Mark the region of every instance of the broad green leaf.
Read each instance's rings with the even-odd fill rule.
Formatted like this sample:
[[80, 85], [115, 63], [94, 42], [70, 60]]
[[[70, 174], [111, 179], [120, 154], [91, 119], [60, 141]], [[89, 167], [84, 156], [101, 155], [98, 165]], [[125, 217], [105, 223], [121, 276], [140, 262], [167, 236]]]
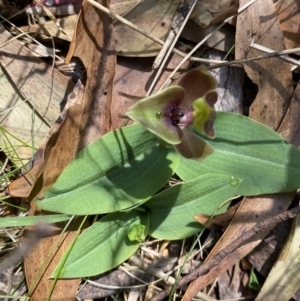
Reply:
[[[194, 216], [201, 213], [212, 215], [224, 201], [231, 198], [236, 195], [236, 191], [240, 183], [238, 179], [233, 184], [231, 177], [226, 175], [208, 174], [199, 177], [192, 181], [176, 185], [167, 189], [156, 195], [143, 205], [149, 209], [150, 226], [149, 234], [155, 238], [175, 240], [191, 236], [201, 231], [204, 227], [193, 219]], [[218, 213], [224, 212], [227, 206], [222, 206]]]
[[243, 180], [237, 191], [238, 195], [256, 195], [268, 193], [288, 192], [297, 189], [300, 185], [300, 152], [292, 145], [287, 142], [279, 135], [267, 127], [255, 121], [244, 116], [230, 113], [218, 112], [214, 127], [216, 134], [215, 140], [203, 137], [214, 149], [214, 153], [207, 157], [200, 163], [187, 160], [181, 157], [179, 166], [176, 172], [184, 181], [189, 181], [201, 175], [213, 173], [224, 174], [234, 177], [239, 178]]
[[[61, 262], [53, 273], [52, 277], [67, 278], [76, 278], [92, 276], [100, 274], [110, 270], [123, 262], [131, 256], [139, 247], [142, 242], [136, 241], [129, 241], [128, 234], [131, 228], [135, 225], [144, 225], [144, 235], [147, 236], [149, 220], [148, 214], [137, 210], [132, 210], [129, 212], [117, 212], [109, 214], [94, 224], [80, 235], [71, 250], [59, 275], [57, 276]], [[60, 259], [63, 263], [64, 258]]]
[[41, 221], [52, 223], [61, 222], [69, 220], [71, 217], [68, 215], [60, 214], [54, 215], [47, 215], [33, 216], [29, 216], [19, 217], [21, 216], [15, 217], [7, 217], [3, 218], [3, 216], [0, 220], [0, 228], [9, 227], [18, 227], [23, 226], [34, 225]]
[[148, 199], [166, 183], [174, 172], [178, 164], [179, 156], [172, 147], [165, 147], [160, 144], [157, 137], [138, 125], [133, 125], [109, 133], [91, 144], [81, 152], [77, 156], [66, 168], [58, 179], [54, 186], [45, 193], [45, 200], [36, 202], [43, 210], [58, 212], [75, 215], [84, 215], [104, 213], [119, 211], [139, 204]]

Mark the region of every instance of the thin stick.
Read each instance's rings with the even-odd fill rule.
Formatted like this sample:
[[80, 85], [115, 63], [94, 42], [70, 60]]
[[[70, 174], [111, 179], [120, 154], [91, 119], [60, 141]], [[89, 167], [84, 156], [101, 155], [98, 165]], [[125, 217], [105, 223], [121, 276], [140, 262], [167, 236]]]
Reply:
[[[236, 239], [218, 253], [210, 260], [204, 263], [198, 268], [180, 280], [179, 281], [176, 287], [177, 288], [181, 287], [186, 284], [209, 272], [213, 267], [217, 266], [221, 262], [226, 259], [227, 256], [235, 251], [240, 247], [247, 241], [255, 237], [256, 234], [267, 229], [273, 228], [275, 225], [293, 218], [300, 213], [300, 206], [298, 206], [279, 214], [268, 218], [263, 221], [259, 222], [253, 227], [247, 231], [240, 237]], [[171, 290], [171, 287], [169, 287], [152, 298], [151, 301], [159, 301], [168, 296]]]
[[300, 52], [300, 48], [297, 48], [280, 51], [275, 51], [266, 47], [256, 44], [252, 42], [250, 45], [250, 47], [267, 53], [270, 55], [275, 56], [275, 55], [279, 57], [278, 58], [293, 64], [300, 66], [300, 62], [294, 59], [287, 56], [286, 55], [286, 54], [290, 54]]
[[[164, 65], [166, 61], [166, 58], [168, 58], [180, 36], [198, 1], [197, 0], [193, 0], [192, 4], [191, 2], [190, 4], [191, 0], [183, 0], [183, 2], [177, 10], [177, 13], [172, 22], [167, 39], [165, 41], [164, 45], [161, 50], [159, 54], [157, 56], [153, 64], [153, 69], [157, 69], [160, 64], [162, 59], [165, 57], [165, 61], [161, 64]], [[185, 14], [182, 12], [187, 10], [187, 9], [189, 10], [187, 14]]]
[[193, 0], [189, 8], [189, 11], [187, 15], [185, 16], [184, 20], [181, 25], [172, 42], [164, 58], [163, 57], [163, 61], [160, 66], [160, 67], [157, 72], [154, 79], [153, 80], [149, 89], [147, 92], [147, 97], [151, 93], [158, 79], [161, 74], [166, 63], [169, 57], [175, 46], [175, 45], [179, 38], [181, 33], [183, 30], [192, 12], [198, 1], [199, 0]]
[[[271, 58], [274, 57], [281, 57], [281, 55], [290, 54], [300, 52], [300, 48], [296, 48], [275, 52], [277, 51], [272, 51], [271, 49], [265, 48], [271, 51], [263, 55], [249, 58], [245, 58], [226, 62], [224, 62], [207, 67], [208, 71], [209, 70], [226, 66], [235, 65], [241, 64], [253, 61]], [[300, 66], [300, 62], [291, 58], [288, 58], [290, 62], [298, 66]], [[262, 47], [261, 45], [259, 49], [263, 51], [261, 48]]]

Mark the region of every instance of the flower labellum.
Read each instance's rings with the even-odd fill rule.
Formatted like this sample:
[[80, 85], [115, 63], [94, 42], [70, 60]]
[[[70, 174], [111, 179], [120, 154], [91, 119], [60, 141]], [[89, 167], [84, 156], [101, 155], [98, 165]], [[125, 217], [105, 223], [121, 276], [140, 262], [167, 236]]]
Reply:
[[213, 129], [213, 125], [216, 115], [214, 106], [218, 99], [218, 95], [216, 91], [217, 85], [216, 79], [208, 73], [204, 66], [191, 70], [182, 76], [174, 85], [167, 88], [162, 91], [141, 100], [129, 108], [126, 112], [127, 116], [170, 144], [174, 145], [178, 152], [185, 157], [200, 160], [213, 152], [212, 147], [200, 137], [196, 135], [190, 130], [191, 124], [197, 132], [203, 132], [208, 136], [213, 138], [215, 134]]

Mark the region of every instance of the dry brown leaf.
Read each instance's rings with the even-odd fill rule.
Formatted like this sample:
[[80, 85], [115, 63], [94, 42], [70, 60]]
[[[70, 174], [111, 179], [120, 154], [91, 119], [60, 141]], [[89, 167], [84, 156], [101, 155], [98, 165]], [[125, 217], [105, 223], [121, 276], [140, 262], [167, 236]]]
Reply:
[[[277, 195], [261, 198], [246, 198], [244, 199], [235, 216], [225, 232], [214, 248], [206, 259], [208, 261], [237, 238], [241, 236], [245, 232], [251, 228], [258, 222], [269, 217], [282, 212], [288, 208], [295, 194], [279, 194]], [[213, 268], [206, 274], [191, 283], [182, 300], [185, 301], [191, 300], [197, 293], [199, 291], [203, 289], [209, 284], [213, 282], [216, 278], [227, 270], [249, 253], [261, 240], [270, 231], [265, 231], [258, 233], [258, 235], [230, 254], [229, 256], [225, 257], [219, 265]]]
[[[233, 27], [227, 24], [217, 31], [215, 31], [211, 37], [203, 45], [225, 52], [229, 52], [235, 44], [234, 33]], [[209, 34], [213, 32], [216, 29], [217, 25], [211, 25], [207, 27], [202, 28], [193, 21], [189, 20], [186, 25], [181, 35], [184, 38], [195, 43], [197, 43], [203, 39]]]
[[[7, 134], [8, 138], [7, 139], [1, 130], [0, 132], [0, 145], [2, 149], [10, 159], [14, 165], [20, 167], [27, 163], [32, 157], [34, 147], [39, 146], [49, 131], [49, 126], [46, 125], [43, 120], [38, 114], [34, 114], [33, 108], [28, 103], [23, 100], [22, 96], [17, 93], [16, 89], [1, 67], [0, 72], [0, 113], [1, 111], [0, 119], [0, 123], [2, 127], [14, 136], [14, 137]], [[20, 143], [20, 139], [24, 144]]]
[[[179, 3], [179, 0], [171, 1], [142, 0], [135, 8], [126, 15], [126, 19], [133, 23], [141, 29], [146, 31], [150, 34], [162, 40], [166, 37], [172, 19]], [[119, 55], [130, 56], [155, 56], [161, 47], [161, 46], [136, 31], [117, 21], [114, 26], [115, 30], [116, 46], [116, 50]]]
[[138, 5], [140, 0], [123, 1], [113, 0], [111, 2], [110, 9], [115, 13], [121, 16], [125, 17], [130, 11], [134, 9], [136, 5]]
[[[61, 105], [63, 101], [66, 101], [67, 97], [72, 90], [74, 86], [66, 77], [41, 60], [31, 51], [18, 41], [14, 39], [0, 49], [1, 57], [1, 64], [8, 74], [20, 92], [30, 103], [49, 125], [52, 125], [61, 111]], [[8, 41], [13, 37], [0, 24], [0, 44]]]
[[193, 21], [201, 27], [205, 27], [209, 25], [210, 25], [212, 17], [211, 14], [210, 9], [210, 5], [208, 4], [203, 3], [200, 1], [198, 1], [190, 17]]
[[300, 18], [300, 8], [298, 0], [282, 0], [284, 1], [279, 1], [275, 4], [275, 8], [278, 15], [278, 19], [280, 23], [280, 27], [282, 31], [284, 38], [284, 42], [287, 49], [295, 48], [300, 46], [299, 22]]
[[[258, 85], [258, 93], [253, 103], [250, 108], [249, 116], [254, 119], [267, 125], [276, 131], [286, 111], [292, 96], [292, 76], [289, 64], [276, 58], [270, 58], [264, 60], [248, 62], [244, 64], [245, 71], [253, 82]], [[272, 0], [258, 0], [247, 9], [238, 15], [237, 23], [236, 42], [236, 59], [255, 57], [263, 53], [250, 47], [251, 41], [255, 43], [277, 51], [285, 49], [283, 37]], [[245, 4], [247, 0], [240, 1], [240, 6]]]
[[40, 147], [36, 152], [31, 162], [24, 167], [22, 173], [19, 178], [14, 181], [6, 188], [7, 194], [14, 197], [27, 198], [29, 195], [35, 180], [36, 180], [39, 175], [40, 175], [41, 169], [44, 159], [45, 144], [44, 144], [40, 146]]
[[224, 227], [225, 226], [227, 226], [232, 219], [236, 213], [240, 204], [237, 204], [231, 207], [225, 212], [212, 217], [208, 215], [204, 214], [196, 214], [193, 218], [201, 224], [204, 225], [208, 228], [210, 228], [212, 224], [220, 225]]
[[227, 5], [216, 11], [212, 12], [212, 24], [217, 24], [221, 23], [228, 18], [237, 14], [238, 9], [239, 5], [239, 1], [237, 0], [231, 0], [226, 2]]
[[[96, 10], [88, 3], [84, 3], [77, 27], [75, 49], [74, 55], [78, 56], [85, 65], [87, 72], [87, 77], [84, 92], [79, 81], [69, 100], [67, 105], [50, 134], [44, 153], [44, 163], [39, 177], [36, 181], [28, 199], [32, 200], [37, 194], [41, 195], [46, 189], [53, 185], [55, 181], [65, 167], [74, 157], [78, 151], [111, 129], [110, 112], [115, 62], [114, 41], [112, 23], [108, 16]], [[54, 281], [48, 278], [74, 236], [75, 232], [69, 232], [63, 236], [63, 242], [60, 247], [54, 249], [50, 262], [38, 281], [37, 286], [34, 281], [38, 269], [48, 255], [50, 247], [58, 237], [55, 236], [45, 239], [35, 247], [33, 251], [24, 259], [26, 278], [29, 287], [34, 286], [31, 296], [31, 300], [45, 300]], [[80, 279], [57, 281], [51, 300], [74, 300]], [[31, 214], [41, 214], [32, 202]]]
[[[0, 45], [5, 42], [10, 41], [0, 49], [1, 58], [0, 62], [7, 74], [14, 87], [8, 86], [3, 92], [7, 97], [3, 97], [1, 104], [1, 111], [7, 110], [19, 103], [23, 102], [22, 98], [28, 101], [14, 109], [8, 111], [7, 114], [2, 115], [1, 125], [6, 128], [9, 132], [30, 145], [39, 146], [47, 133], [49, 126], [53, 125], [57, 117], [61, 111], [61, 105], [66, 101], [67, 97], [75, 85], [67, 79], [67, 78], [37, 57], [34, 53], [16, 40], [9, 41], [13, 38], [0, 23]], [[28, 148], [19, 148], [20, 143], [16, 140], [12, 141], [14, 148], [18, 149], [18, 153], [21, 158], [28, 158], [22, 163], [25, 164], [32, 156], [32, 149]], [[20, 95], [20, 98], [16, 97], [10, 97], [9, 91], [14, 91], [15, 96]], [[3, 139], [1, 139], [1, 146], [4, 150], [6, 145], [3, 145]], [[22, 119], [27, 124], [21, 124]]]
[[[50, 294], [50, 289], [54, 282], [53, 280], [49, 279], [50, 276], [60, 259], [71, 243], [79, 226], [79, 221], [68, 228], [69, 232], [64, 234], [57, 245], [59, 235], [56, 235], [42, 239], [29, 253], [25, 258], [24, 262], [24, 266], [27, 284], [31, 298], [32, 301], [46, 301]], [[80, 279], [65, 279], [56, 281], [54, 290], [49, 300], [62, 301], [74, 301], [80, 283]], [[61, 232], [62, 225], [59, 227], [51, 227], [52, 231]], [[31, 230], [33, 227], [27, 227], [27, 230]], [[46, 262], [45, 266], [42, 265]]]
[[227, 18], [232, 15], [236, 14], [238, 7], [238, 0], [226, 0], [218, 1], [204, 0], [200, 0], [197, 4], [193, 12], [192, 17], [195, 22], [200, 26], [203, 27], [207, 26], [211, 24], [218, 24], [222, 22]]

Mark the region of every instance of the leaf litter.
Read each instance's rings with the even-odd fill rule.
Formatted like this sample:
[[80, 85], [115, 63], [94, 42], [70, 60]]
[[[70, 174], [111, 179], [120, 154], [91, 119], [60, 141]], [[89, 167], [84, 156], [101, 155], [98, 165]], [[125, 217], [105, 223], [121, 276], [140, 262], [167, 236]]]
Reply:
[[[133, 102], [118, 95], [118, 90], [132, 95], [145, 96], [153, 77], [151, 70], [153, 58], [160, 48], [154, 43], [119, 22], [115, 23], [117, 47], [113, 47], [113, 37], [111, 32], [112, 20], [93, 8], [89, 4], [84, 3], [79, 14], [72, 22], [79, 20], [75, 31], [75, 25], [70, 25], [69, 37], [73, 36], [72, 45], [69, 56], [79, 56], [86, 70], [86, 76], [79, 81], [72, 92], [74, 85], [56, 70], [43, 63], [30, 53], [20, 44], [13, 46], [12, 42], [1, 48], [1, 65], [5, 72], [2, 77], [9, 75], [21, 97], [20, 114], [25, 114], [24, 104], [33, 109], [27, 112], [37, 116], [34, 125], [39, 127], [41, 138], [34, 143], [30, 140], [38, 135], [30, 133], [26, 137], [19, 136], [20, 130], [12, 133], [38, 149], [28, 169], [33, 166], [29, 174], [23, 171], [23, 177], [10, 185], [10, 194], [25, 197], [30, 201], [39, 196], [48, 188], [52, 186], [64, 168], [74, 157], [79, 150], [107, 132], [121, 126], [124, 121], [119, 118]], [[258, 87], [258, 92], [249, 110], [249, 116], [276, 130], [288, 141], [298, 148], [298, 87], [293, 92], [292, 65], [275, 58], [268, 58], [260, 61], [243, 62], [243, 67], [247, 75]], [[251, 5], [237, 16], [237, 23], [226, 24], [235, 35], [235, 60], [260, 56], [262, 51], [253, 48], [253, 42], [271, 49], [273, 52], [299, 47], [299, 38], [294, 32], [295, 16], [299, 14], [295, 1], [280, 1], [274, 6], [272, 1], [257, 1]], [[296, 195], [292, 193], [244, 199], [221, 239], [204, 259], [209, 262], [217, 254], [254, 225], [286, 210]], [[217, 268], [211, 268], [209, 272], [193, 282], [183, 296], [183, 300], [190, 300], [196, 292], [211, 287], [225, 298], [233, 297], [223, 289], [229, 285], [224, 278], [219, 278], [219, 288], [210, 284], [223, 272], [234, 273], [233, 266], [237, 264], [267, 236], [270, 229], [258, 233], [254, 241], [244, 244], [222, 260]], [[117, 12], [126, 17], [134, 24], [160, 39], [165, 37], [176, 9], [172, 8], [173, 14], [163, 16], [142, 1], [133, 2], [125, 9], [123, 3], [112, 3], [112, 7], [119, 5]], [[202, 9], [197, 8], [200, 15], [187, 22], [197, 26], [199, 33], [203, 31], [204, 26], [212, 27], [237, 11], [237, 1], [224, 1], [223, 6], [213, 8], [203, 1]], [[140, 250], [140, 254], [156, 271], [161, 268], [156, 264], [162, 255], [172, 256], [173, 242], [158, 242], [149, 240]], [[47, 255], [49, 248], [57, 238], [45, 240], [25, 260], [26, 278], [30, 287], [35, 280], [36, 270]], [[58, 280], [52, 296], [56, 300], [74, 300], [80, 279], [75, 280]], [[285, 264], [278, 263], [284, 283], [290, 283], [287, 289], [282, 291], [282, 300], [289, 300], [298, 289], [297, 281], [286, 270], [293, 262], [293, 258], [288, 258]], [[36, 287], [32, 295], [32, 300], [42, 300], [48, 296], [53, 281], [47, 279], [51, 272], [48, 268], [42, 278], [35, 283]], [[242, 268], [235, 271], [234, 277], [238, 274], [239, 280], [235, 284], [247, 297], [256, 293], [246, 288], [248, 272]], [[66, 246], [70, 244], [79, 223], [75, 223], [72, 231], [67, 232], [64, 243], [59, 249], [59, 253], [51, 261], [51, 270], [56, 266]], [[165, 82], [170, 72], [168, 68], [174, 69], [179, 63], [179, 56], [174, 54], [165, 67], [155, 91]], [[92, 283], [88, 282], [82, 298], [103, 296], [104, 288], [90, 295]], [[10, 114], [16, 114], [12, 108], [17, 102], [12, 93], [2, 97], [14, 100], [7, 103], [1, 110], [9, 109]], [[271, 277], [265, 283], [257, 300], [274, 287], [274, 281]], [[115, 294], [116, 278], [124, 272], [116, 270], [115, 275], [107, 282], [111, 290]], [[178, 243], [175, 258], [185, 256], [190, 241], [188, 239], [182, 254]], [[50, 21], [54, 31], [47, 30], [53, 36], [66, 36]], [[9, 118], [4, 118], [0, 125], [13, 132], [13, 125], [8, 123]], [[256, 256], [248, 257], [252, 265], [259, 271], [255, 258], [262, 255], [256, 252]], [[143, 298], [149, 299], [157, 293], [149, 287]], [[31, 201], [30, 215], [41, 214]], [[191, 45], [185, 42], [177, 46], [183, 53]], [[144, 278], [146, 269], [140, 259], [140, 277]], [[117, 57], [117, 63], [115, 68], [115, 53], [125, 55], [131, 55], [135, 58]], [[219, 98], [222, 107], [225, 101], [230, 101], [232, 93], [226, 97]], [[27, 76], [16, 70], [34, 70]], [[194, 257], [194, 266], [203, 257], [199, 254]], [[62, 109], [60, 102], [65, 101], [70, 94], [66, 107]], [[151, 23], [160, 32], [153, 32], [147, 22]], [[48, 130], [52, 126], [43, 145], [41, 140]], [[293, 244], [284, 245], [284, 252], [288, 252]], [[30, 158], [33, 150], [25, 155], [20, 153], [20, 157]], [[127, 287], [130, 296], [136, 296], [134, 290]], [[41, 31], [38, 24], [28, 30]], [[236, 111], [241, 112], [241, 104], [234, 105]], [[236, 67], [227, 67], [229, 75]], [[21, 75], [26, 79], [25, 83], [17, 78]], [[12, 124], [18, 124], [18, 118], [14, 117]], [[168, 245], [168, 252], [164, 253], [164, 244]], [[188, 61], [182, 68], [179, 74], [188, 66]], [[166, 274], [154, 274], [162, 279]], [[51, 106], [44, 105], [40, 100], [48, 102]], [[212, 43], [209, 39], [206, 45], [212, 47]], [[129, 34], [123, 41], [124, 31]], [[67, 286], [70, 297], [65, 296]], [[225, 56], [221, 52], [219, 62]], [[37, 95], [37, 103], [31, 103]], [[229, 51], [228, 45], [221, 50]], [[112, 87], [113, 77], [115, 82], [114, 90]], [[31, 67], [27, 65], [32, 62], [36, 63]], [[9, 71], [8, 67], [18, 64]], [[211, 51], [202, 48], [203, 53]], [[46, 88], [44, 97], [41, 90]], [[220, 71], [220, 81], [224, 76]], [[160, 247], [161, 252], [153, 252]], [[60, 21], [64, 30], [63, 24], [68, 21]], [[39, 75], [35, 81], [33, 75]], [[240, 101], [240, 97], [232, 98]], [[240, 7], [245, 3], [241, 0]]]

